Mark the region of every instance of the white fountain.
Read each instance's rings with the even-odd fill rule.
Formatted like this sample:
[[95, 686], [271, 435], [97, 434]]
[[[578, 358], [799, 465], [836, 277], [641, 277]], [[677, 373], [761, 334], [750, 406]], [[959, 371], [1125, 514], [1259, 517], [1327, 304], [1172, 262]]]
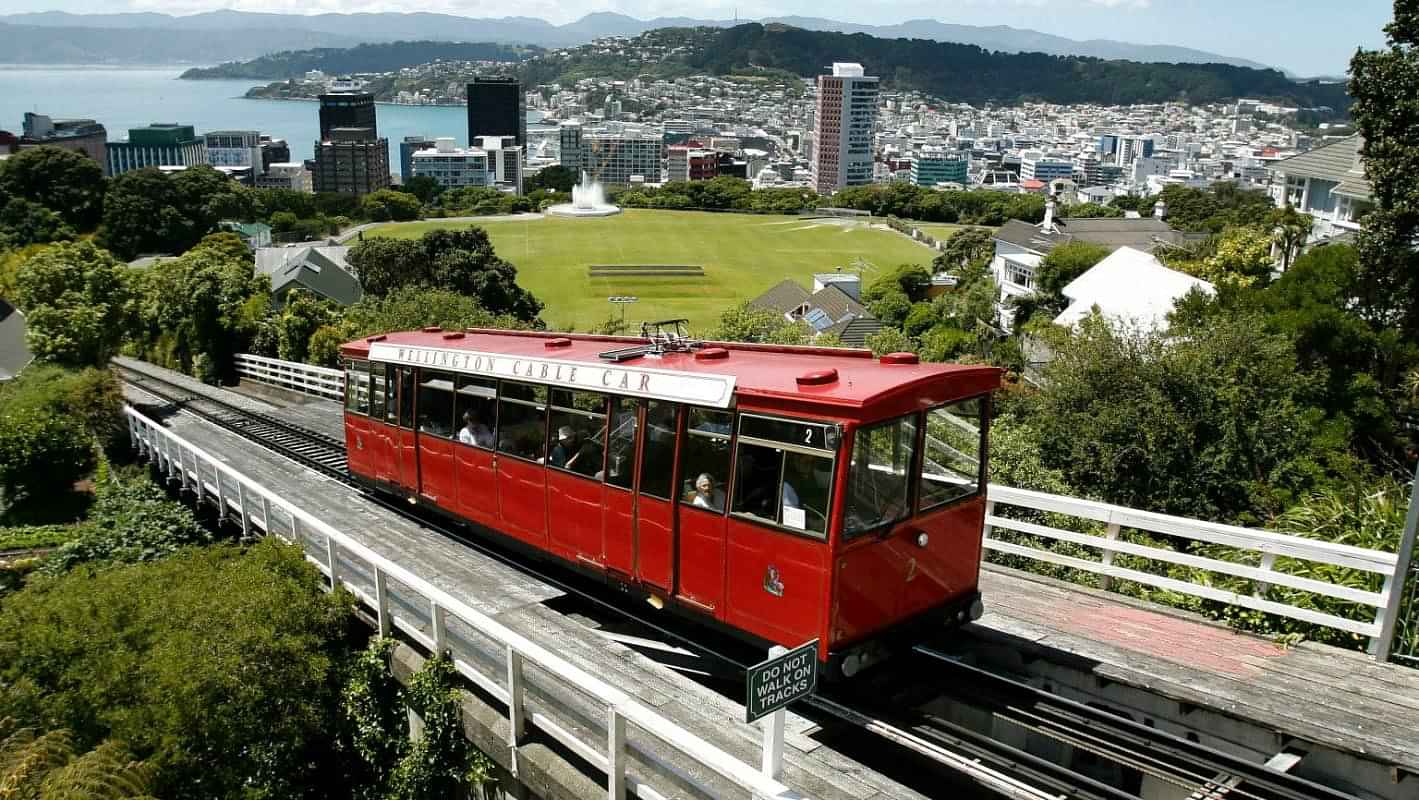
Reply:
[[566, 217], [603, 217], [621, 213], [621, 208], [606, 201], [604, 189], [599, 183], [591, 179], [587, 173], [583, 170], [580, 182], [572, 188], [572, 202], [550, 206], [545, 210], [547, 214]]

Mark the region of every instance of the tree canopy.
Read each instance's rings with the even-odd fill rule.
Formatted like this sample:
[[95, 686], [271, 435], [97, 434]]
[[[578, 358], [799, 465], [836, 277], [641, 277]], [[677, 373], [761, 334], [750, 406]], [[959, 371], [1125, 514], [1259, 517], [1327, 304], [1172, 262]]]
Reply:
[[27, 343], [38, 360], [76, 366], [104, 364], [119, 349], [125, 330], [127, 290], [120, 273], [122, 266], [107, 252], [87, 242], [62, 243], [39, 251], [22, 262], [15, 276], [15, 302], [27, 316]]
[[474, 298], [480, 307], [495, 315], [505, 314], [530, 323], [542, 309], [542, 303], [516, 283], [516, 267], [497, 256], [487, 234], [482, 228], [472, 226], [459, 230], [432, 230], [416, 240], [371, 237], [352, 248], [347, 259], [354, 269], [367, 296], [384, 296], [401, 287], [419, 285], [454, 291]]
[[42, 146], [25, 149], [5, 160], [0, 168], [0, 193], [29, 200], [60, 215], [67, 224], [80, 231], [92, 230], [102, 215], [106, 183], [101, 165], [82, 153], [55, 147]]

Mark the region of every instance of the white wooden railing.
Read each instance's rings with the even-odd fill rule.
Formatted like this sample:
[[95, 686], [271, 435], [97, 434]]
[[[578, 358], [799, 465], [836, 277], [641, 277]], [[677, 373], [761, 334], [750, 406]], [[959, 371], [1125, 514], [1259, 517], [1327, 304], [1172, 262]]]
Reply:
[[310, 365], [251, 354], [236, 354], [236, 366], [238, 375], [248, 379], [327, 399], [344, 402], [344, 376], [341, 370]]
[[[1286, 617], [1367, 637], [1370, 641], [1369, 652], [1381, 661], [1389, 657], [1404, 586], [1396, 554], [1322, 542], [1300, 537], [1171, 516], [1097, 502], [991, 484], [984, 541], [985, 549], [1098, 574], [1105, 589], [1113, 579], [1127, 580], [1183, 594]], [[244, 363], [262, 366], [241, 375], [343, 402], [343, 372], [246, 354], [237, 355], [239, 371]], [[1258, 567], [1118, 540], [1119, 531], [1125, 527], [1184, 539], [1224, 545], [1260, 555]], [[1366, 571], [1383, 576], [1382, 591], [1375, 592], [1273, 571], [1277, 555]], [[1115, 565], [1114, 556], [1119, 553], [1251, 580], [1254, 592], [1246, 594]], [[1273, 584], [1315, 593], [1375, 609], [1372, 619], [1357, 620], [1264, 598], [1266, 586]], [[1104, 535], [1055, 528], [995, 515], [996, 504], [1061, 514], [1106, 525]], [[1095, 561], [1001, 540], [991, 536], [994, 527], [1099, 549], [1099, 560]]]
[[[755, 797], [787, 800], [805, 797], [647, 707], [633, 697], [426, 581], [238, 472], [214, 456], [129, 407], [124, 409], [133, 445], [168, 477], [196, 495], [198, 503], [213, 502], [222, 516], [239, 523], [244, 535], [269, 534], [301, 546], [309, 560], [336, 586], [343, 586], [376, 616], [381, 636], [396, 629], [431, 651], [449, 653], [458, 672], [506, 706], [509, 720], [508, 743], [514, 776], [517, 772], [517, 750], [529, 723], [606, 773], [607, 797], [621, 800], [627, 791], [644, 800], [658, 800], [677, 793], [669, 788], [664, 794], [642, 778], [628, 773], [627, 750], [673, 774], [673, 782], [689, 782], [696, 790], [711, 796], [717, 793], [676, 769], [654, 751], [669, 749], [683, 754]], [[533, 708], [526, 702], [528, 664], [605, 711], [602, 738], [588, 741], [574, 726]], [[450, 650], [450, 624], [458, 622], [502, 650], [496, 671]], [[408, 607], [408, 593], [427, 606], [429, 623], [391, 610], [393, 606]], [[627, 740], [628, 722], [654, 739], [641, 743]], [[397, 597], [391, 583], [408, 590]]]
[[[1395, 627], [1403, 581], [1396, 554], [1269, 532], [1166, 515], [1102, 503], [991, 484], [989, 488], [984, 545], [989, 550], [1100, 575], [1104, 589], [1115, 578], [1195, 597], [1216, 601], [1368, 637], [1372, 656], [1387, 658]], [[1239, 552], [1259, 554], [1259, 567], [1120, 540], [1120, 530], [1129, 529], [1234, 548]], [[1249, 580], [1254, 591], [1249, 594], [1164, 576], [1114, 564], [1118, 553]], [[1375, 592], [1273, 570], [1277, 556], [1374, 573], [1383, 577], [1382, 590]], [[1376, 609], [1372, 619], [1354, 619], [1269, 599], [1265, 595], [1268, 585], [1283, 586]], [[1063, 529], [1001, 516], [1002, 506], [1053, 513], [1105, 525], [1103, 534]], [[1099, 550], [1097, 561], [1003, 540], [994, 534], [1001, 529]]]

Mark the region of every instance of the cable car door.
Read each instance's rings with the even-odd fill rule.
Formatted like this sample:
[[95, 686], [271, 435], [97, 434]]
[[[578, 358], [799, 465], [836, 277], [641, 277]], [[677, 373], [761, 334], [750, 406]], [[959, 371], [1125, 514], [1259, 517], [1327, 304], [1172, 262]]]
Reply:
[[416, 492], [419, 486], [418, 455], [414, 413], [416, 388], [415, 371], [413, 367], [401, 367], [398, 371], [399, 396], [398, 413], [398, 429], [394, 431], [394, 440], [399, 468], [398, 482], [401, 486]]
[[636, 575], [640, 580], [669, 592], [674, 588], [675, 536], [675, 487], [676, 444], [678, 439], [680, 408], [677, 404], [661, 401], [642, 401], [641, 451], [635, 519], [636, 541]]

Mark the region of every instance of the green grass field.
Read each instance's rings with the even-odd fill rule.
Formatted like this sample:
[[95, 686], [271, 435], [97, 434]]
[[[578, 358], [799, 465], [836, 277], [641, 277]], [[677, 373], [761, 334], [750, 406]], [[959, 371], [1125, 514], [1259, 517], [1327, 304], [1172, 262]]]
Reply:
[[978, 227], [980, 226], [940, 223], [923, 222], [911, 223], [916, 227], [939, 241], [945, 241], [949, 239], [958, 231], [972, 227]]
[[[715, 324], [721, 311], [741, 299], [752, 298], [784, 278], [793, 278], [811, 289], [812, 273], [852, 268], [859, 257], [870, 265], [863, 274], [866, 283], [901, 263], [930, 263], [934, 251], [897, 233], [847, 221], [817, 221], [791, 217], [668, 211], [628, 210], [617, 216], [593, 219], [553, 218], [479, 222], [488, 232], [499, 255], [518, 267], [518, 281], [546, 304], [542, 316], [551, 327], [586, 330], [606, 320], [614, 308], [605, 299], [613, 295], [635, 295], [639, 302], [626, 308], [626, 322], [674, 318], [689, 318], [692, 331], [703, 332]], [[655, 264], [703, 266], [705, 277], [588, 277], [587, 266], [594, 264]], [[366, 234], [414, 238], [437, 227], [462, 227], [471, 223], [418, 222], [382, 226]]]

